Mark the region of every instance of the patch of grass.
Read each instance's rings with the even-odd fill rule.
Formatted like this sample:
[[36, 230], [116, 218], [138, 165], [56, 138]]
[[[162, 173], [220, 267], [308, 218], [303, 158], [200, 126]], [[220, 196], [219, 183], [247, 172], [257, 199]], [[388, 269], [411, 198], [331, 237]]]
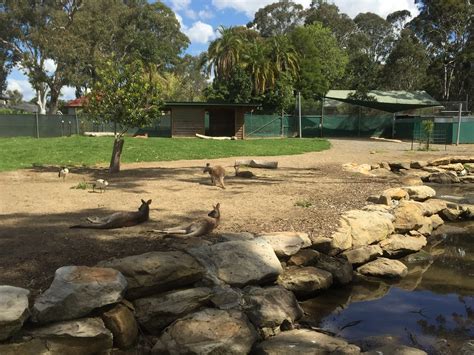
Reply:
[[[263, 139], [239, 140], [203, 140], [195, 138], [160, 138], [138, 139], [126, 137], [122, 155], [122, 162], [139, 162], [185, 160], [190, 159], [210, 159], [237, 156], [266, 156], [291, 155], [324, 150], [330, 148], [330, 143], [323, 139]], [[0, 171], [14, 170], [22, 168], [28, 168], [34, 165], [81, 166], [92, 166], [100, 164], [107, 164], [110, 160], [114, 137], [93, 137], [73, 136], [71, 137], [49, 138], [36, 139], [28, 137], [0, 138]]]
[[312, 206], [312, 203], [310, 201], [304, 200], [302, 201], [297, 201], [295, 204], [295, 206], [304, 208], [308, 208]]

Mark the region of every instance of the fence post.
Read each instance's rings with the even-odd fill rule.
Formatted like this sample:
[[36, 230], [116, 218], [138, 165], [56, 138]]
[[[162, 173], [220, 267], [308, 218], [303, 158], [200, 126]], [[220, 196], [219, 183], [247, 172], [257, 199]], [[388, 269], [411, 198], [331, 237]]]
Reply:
[[79, 124], [78, 119], [77, 112], [75, 112], [75, 117], [76, 129], [76, 133], [77, 135], [81, 134], [79, 132]]
[[460, 137], [461, 124], [462, 116], [462, 103], [459, 104], [458, 122], [457, 135], [456, 146], [458, 146], [459, 145]]
[[284, 111], [282, 108], [281, 113], [281, 137], [285, 136], [284, 135]]
[[37, 138], [41, 137], [39, 135], [39, 120], [38, 113], [36, 110], [35, 114], [36, 130], [36, 138]]
[[301, 109], [301, 95], [299, 91], [298, 94], [298, 108], [299, 126], [299, 138], [302, 138], [302, 126]]
[[322, 97], [321, 104], [321, 111], [320, 128], [320, 136], [322, 139], [323, 135], [324, 117], [324, 105], [325, 99], [326, 98]]

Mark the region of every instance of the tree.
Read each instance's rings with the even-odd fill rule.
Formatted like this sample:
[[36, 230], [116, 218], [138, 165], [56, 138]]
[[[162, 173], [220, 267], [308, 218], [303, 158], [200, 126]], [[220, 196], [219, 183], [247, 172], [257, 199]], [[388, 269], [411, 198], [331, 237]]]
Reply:
[[347, 56], [339, 47], [334, 36], [329, 29], [323, 27], [319, 22], [305, 27], [298, 27], [290, 34], [292, 43], [299, 56], [299, 74], [297, 84], [297, 89], [301, 91], [303, 96], [308, 99], [323, 96], [333, 85], [338, 80], [343, 76], [345, 67], [347, 62]]
[[17, 90], [7, 90], [6, 93], [6, 95], [9, 99], [9, 104], [12, 105], [16, 105], [22, 103], [23, 99], [23, 97], [22, 93]]
[[156, 83], [149, 79], [154, 76], [146, 71], [145, 67], [140, 61], [136, 60], [131, 63], [127, 63], [115, 57], [103, 61], [97, 69], [98, 80], [94, 82], [91, 92], [87, 96], [86, 112], [101, 121], [112, 122], [121, 128], [115, 137], [111, 161], [109, 168], [110, 173], [120, 172], [120, 159], [124, 143], [123, 136], [130, 127], [140, 127], [150, 123], [155, 118], [161, 115], [162, 98]]
[[246, 70], [239, 66], [234, 66], [230, 71], [227, 77], [225, 78], [216, 77], [213, 82], [212, 85], [205, 89], [204, 92], [206, 99], [211, 102], [249, 103], [252, 100], [253, 84], [251, 76]]
[[247, 24], [248, 28], [256, 29], [262, 37], [269, 37], [286, 34], [299, 25], [303, 24], [303, 6], [288, 0], [283, 0], [268, 5], [258, 10], [255, 15], [254, 20]]

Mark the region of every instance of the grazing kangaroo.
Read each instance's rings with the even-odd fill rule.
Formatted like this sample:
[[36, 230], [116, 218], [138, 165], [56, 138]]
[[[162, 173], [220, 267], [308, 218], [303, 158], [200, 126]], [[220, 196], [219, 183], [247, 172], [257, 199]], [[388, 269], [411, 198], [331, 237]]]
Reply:
[[186, 226], [182, 226], [170, 228], [163, 230], [153, 230], [152, 232], [165, 234], [168, 235], [177, 235], [185, 237], [197, 237], [205, 235], [211, 232], [216, 228], [217, 228], [220, 222], [220, 203], [217, 203], [217, 205], [213, 206], [213, 210], [209, 212], [207, 217], [203, 217], [198, 219], [190, 224]]
[[236, 164], [234, 166], [235, 172], [235, 176], [237, 177], [248, 178], [252, 178], [256, 176], [250, 171], [239, 171], [240, 169], [240, 165]]
[[211, 181], [213, 185], [217, 186], [217, 181], [218, 181], [221, 188], [225, 189], [224, 180], [225, 174], [225, 170], [222, 166], [216, 165], [218, 166], [211, 167], [209, 163], [207, 163], [205, 169], [204, 167], [203, 173], [204, 173], [208, 172], [211, 178]]
[[86, 219], [90, 222], [86, 224], [81, 224], [72, 226], [69, 228], [79, 228], [102, 229], [112, 229], [133, 226], [144, 222], [149, 219], [149, 207], [152, 201], [151, 199], [145, 202], [142, 198], [142, 203], [137, 212], [117, 212], [110, 215], [106, 217], [101, 218], [97, 217], [90, 217]]

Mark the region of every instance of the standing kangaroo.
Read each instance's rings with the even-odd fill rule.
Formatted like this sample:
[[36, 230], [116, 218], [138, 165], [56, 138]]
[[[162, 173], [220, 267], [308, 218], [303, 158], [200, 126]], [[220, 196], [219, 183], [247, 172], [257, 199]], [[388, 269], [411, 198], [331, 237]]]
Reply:
[[153, 230], [153, 232], [158, 233], [169, 235], [178, 235], [186, 237], [197, 237], [208, 234], [218, 227], [220, 220], [220, 203], [217, 203], [213, 208], [212, 212], [209, 212], [207, 217], [203, 217], [198, 219], [194, 221], [190, 224], [186, 226], [181, 226], [170, 228], [163, 230]]
[[224, 189], [225, 189], [224, 180], [225, 174], [225, 170], [222, 166], [218, 165], [213, 167], [211, 167], [209, 163], [207, 163], [205, 169], [204, 167], [203, 173], [204, 173], [208, 172], [211, 178], [211, 181], [213, 185], [217, 186], [217, 182], [219, 182], [220, 187]]
[[90, 217], [86, 219], [90, 222], [89, 223], [76, 225], [69, 227], [72, 228], [79, 228], [102, 229], [112, 229], [133, 226], [144, 222], [149, 219], [149, 207], [152, 201], [151, 199], [145, 202], [142, 198], [142, 203], [137, 212], [117, 212], [110, 215], [106, 217], [101, 218], [97, 217]]

